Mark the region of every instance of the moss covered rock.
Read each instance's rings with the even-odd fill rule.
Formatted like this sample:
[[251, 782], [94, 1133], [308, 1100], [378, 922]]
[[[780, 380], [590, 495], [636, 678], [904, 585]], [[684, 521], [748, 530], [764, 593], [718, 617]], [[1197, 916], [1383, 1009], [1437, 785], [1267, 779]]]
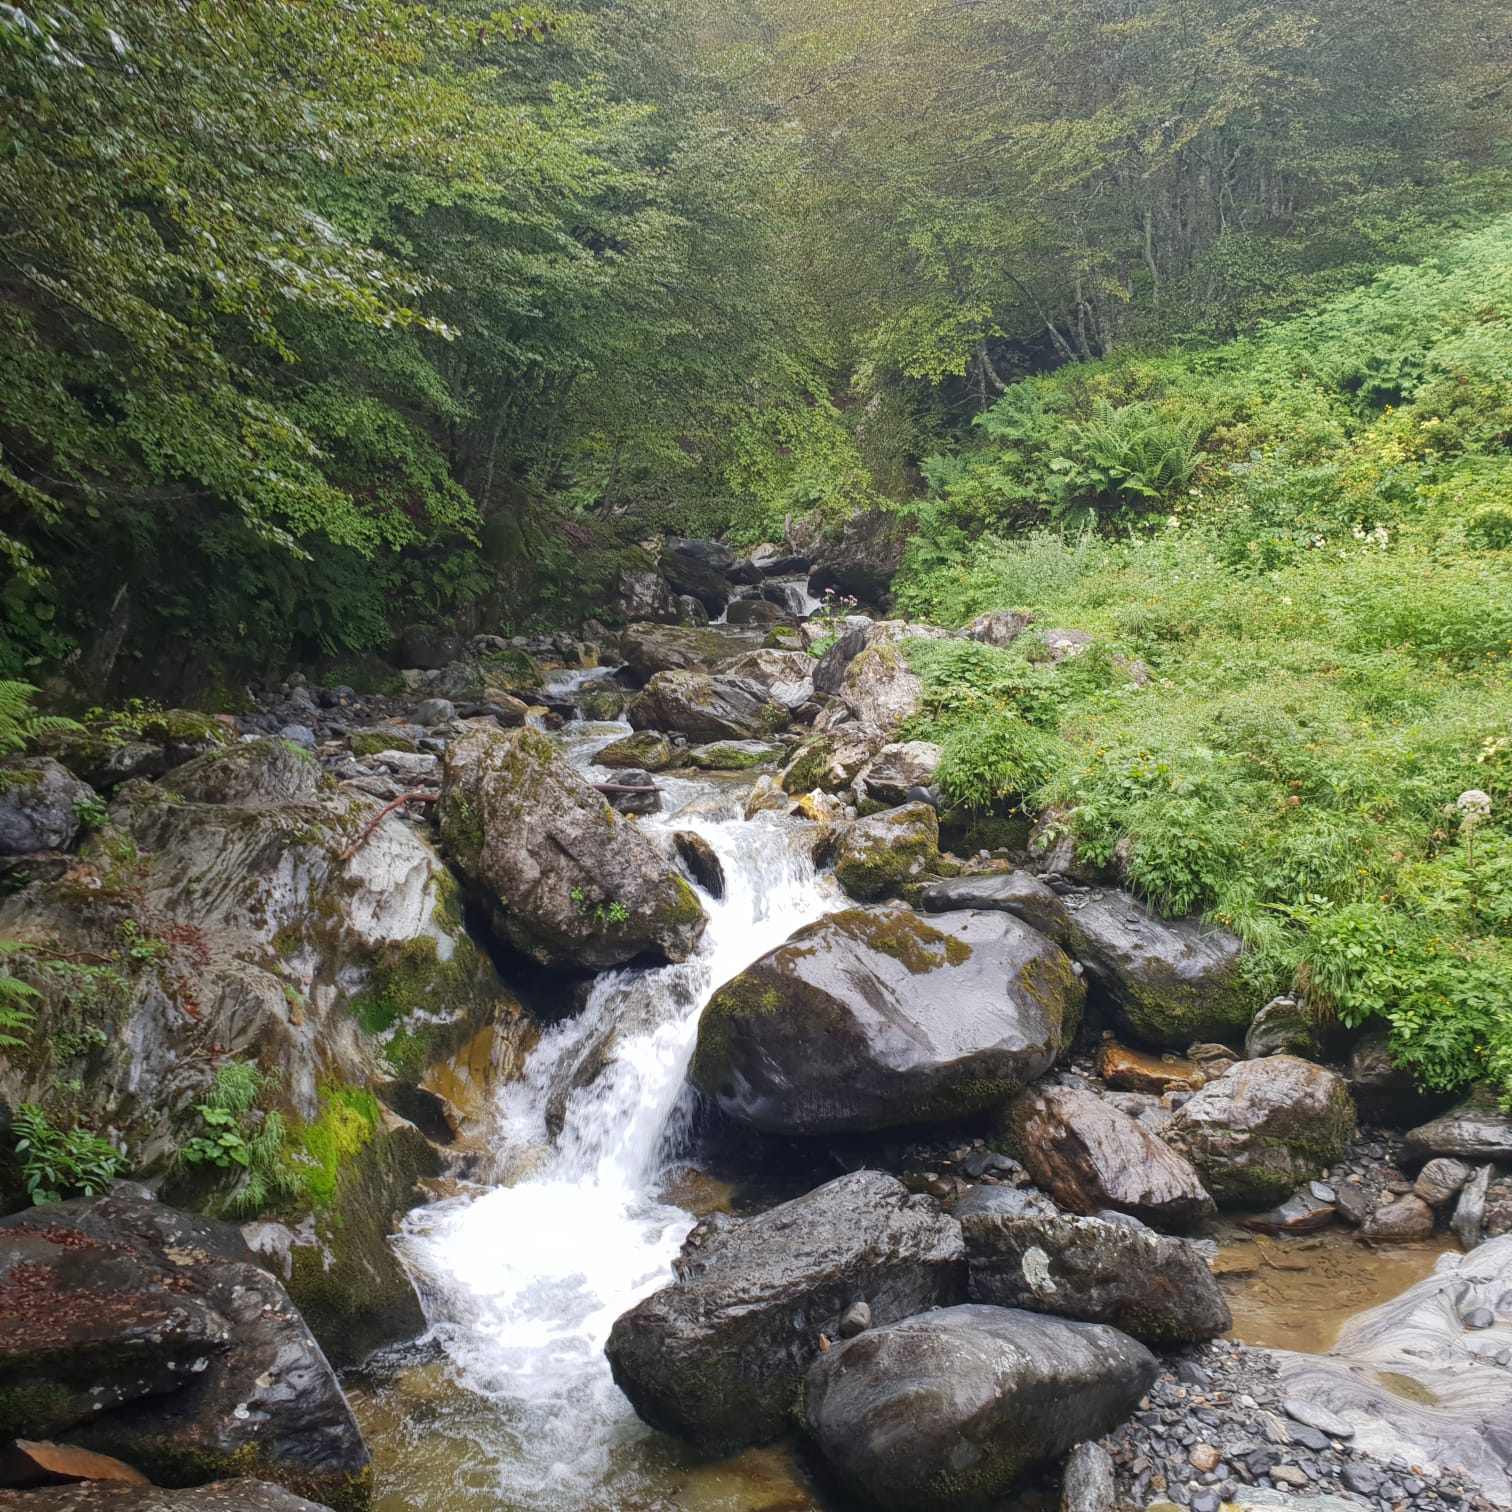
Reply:
[[838, 837], [835, 869], [837, 880], [850, 896], [866, 903], [900, 893], [907, 884], [917, 883], [938, 858], [938, 822], [934, 809], [926, 803], [915, 803], [846, 825]]
[[812, 736], [801, 744], [782, 773], [781, 784], [786, 793], [796, 795], [816, 790], [833, 793], [850, 786], [883, 744], [883, 737], [876, 732], [852, 724]]
[[626, 769], [653, 772], [664, 770], [673, 763], [672, 746], [665, 736], [655, 731], [643, 730], [610, 744], [598, 752], [594, 758], [595, 764], [612, 769]]
[[726, 634], [711, 628], [670, 624], [637, 623], [630, 626], [620, 637], [619, 649], [628, 670], [639, 682], [645, 683], [661, 672], [674, 670], [708, 672], [732, 655], [737, 646]]
[[675, 733], [697, 742], [741, 741], [762, 738], [785, 728], [790, 721], [789, 711], [775, 701], [764, 685], [749, 679], [680, 671], [659, 672], [625, 712], [629, 723], [636, 729], [653, 729]]
[[719, 771], [742, 771], [779, 765], [787, 753], [783, 746], [755, 740], [716, 742], [692, 748], [688, 753], [688, 759], [692, 765], [704, 770]]
[[701, 1017], [690, 1077], [701, 1093], [734, 1120], [776, 1133], [813, 1134], [898, 1127], [973, 1116], [1006, 1100], [1047, 1070], [1068, 1046], [1080, 1019], [1084, 990], [1064, 952], [1007, 914], [959, 914], [928, 922], [900, 904], [835, 913], [799, 932], [716, 991]]
[[632, 821], [617, 815], [547, 736], [531, 729], [504, 732], [479, 727], [449, 744], [439, 808], [443, 843], [504, 942], [544, 965], [569, 969], [606, 968], [637, 960], [683, 961], [692, 952], [708, 920], [692, 888], [679, 873], [671, 853]]
[[1197, 1091], [1175, 1114], [1169, 1130], [1170, 1143], [1190, 1160], [1221, 1207], [1264, 1209], [1290, 1195], [1298, 1186], [1315, 1179], [1341, 1157], [1355, 1127], [1356, 1110], [1343, 1079], [1330, 1070], [1292, 1056], [1281, 1055], [1236, 1063], [1226, 1074]]

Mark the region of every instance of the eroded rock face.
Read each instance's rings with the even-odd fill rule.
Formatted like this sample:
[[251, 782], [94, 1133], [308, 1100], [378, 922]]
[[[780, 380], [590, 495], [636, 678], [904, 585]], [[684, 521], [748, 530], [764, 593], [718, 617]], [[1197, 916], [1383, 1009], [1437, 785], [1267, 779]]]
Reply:
[[635, 729], [654, 729], [679, 734], [696, 743], [758, 739], [783, 729], [789, 722], [789, 712], [773, 700], [764, 685], [747, 679], [678, 671], [659, 672], [626, 711], [626, 718]]
[[898, 515], [885, 510], [871, 510], [847, 516], [838, 537], [822, 542], [815, 554], [817, 559], [809, 579], [809, 593], [819, 596], [831, 588], [869, 604], [879, 604], [885, 601], [908, 544], [907, 522]]
[[10, 757], [0, 769], [0, 857], [67, 849], [74, 841], [83, 827], [78, 806], [99, 801], [93, 789], [70, 774], [60, 763], [46, 757], [24, 758]]
[[984, 1112], [1048, 1070], [1073, 1037], [1084, 1001], [1081, 984], [1060, 949], [1006, 914], [955, 914], [930, 923], [897, 904], [836, 913], [800, 931], [716, 992], [702, 1015], [690, 1078], [702, 1093], [735, 1120], [776, 1133], [809, 1134], [905, 1126]]
[[657, 673], [670, 670], [693, 671], [708, 671], [730, 657], [732, 646], [730, 639], [716, 630], [663, 624], [638, 623], [629, 625], [620, 638], [620, 653], [632, 675], [642, 683], [650, 681]]
[[989, 1506], [1027, 1470], [1111, 1429], [1126, 1417], [1157, 1374], [1157, 1362], [1144, 1346], [1112, 1328], [997, 1307], [966, 1304], [868, 1331], [822, 1355], [807, 1375], [803, 1422], [822, 1454], [849, 1490], [871, 1506], [913, 1512]]
[[1148, 1344], [1173, 1344], [1215, 1337], [1232, 1327], [1231, 1312], [1201, 1251], [1186, 1240], [1090, 1217], [1008, 1217], [981, 1213], [961, 1215], [969, 1268], [969, 1295], [975, 1301], [1110, 1325]]
[[711, 1451], [727, 1452], [776, 1437], [791, 1423], [805, 1369], [821, 1354], [820, 1335], [838, 1339], [841, 1318], [858, 1302], [866, 1302], [875, 1323], [883, 1324], [962, 1299], [965, 1274], [959, 1226], [922, 1198], [910, 1197], [898, 1179], [873, 1171], [845, 1176], [753, 1219], [709, 1221], [694, 1232], [678, 1266], [679, 1279], [616, 1320], [606, 1348], [615, 1379], [644, 1421]]
[[1175, 1113], [1169, 1135], [1172, 1145], [1187, 1155], [1220, 1206], [1262, 1208], [1286, 1198], [1295, 1188], [1320, 1177], [1324, 1169], [1340, 1158], [1355, 1125], [1355, 1108], [1343, 1080], [1331, 1071], [1295, 1057], [1285, 1055], [1235, 1063], [1226, 1074], [1202, 1088]]
[[836, 878], [850, 896], [866, 903], [897, 894], [903, 886], [916, 881], [938, 861], [939, 833], [937, 814], [929, 804], [915, 803], [848, 824], [838, 836], [835, 865]]
[[911, 669], [897, 640], [889, 637], [886, 625], [874, 627], [868, 635], [868, 645], [848, 663], [834, 701], [816, 723], [816, 729], [830, 729], [844, 722], [852, 722], [877, 730], [890, 737], [923, 707], [924, 684]]
[[368, 1453], [331, 1368], [279, 1282], [252, 1261], [234, 1228], [187, 1216], [125, 1189], [117, 1195], [29, 1210], [0, 1221], [0, 1434], [57, 1440], [123, 1459], [156, 1480], [174, 1484], [236, 1474], [253, 1475], [314, 1496], [333, 1509], [366, 1508], [372, 1484]]
[[797, 711], [814, 698], [813, 674], [816, 664], [805, 652], [767, 648], [762, 648], [735, 656], [720, 663], [717, 669], [722, 675], [736, 677], [759, 683], [767, 689], [775, 701], [791, 711]]
[[533, 730], [502, 732], [480, 726], [448, 744], [440, 807], [443, 842], [449, 855], [490, 911], [495, 929], [505, 942], [542, 964], [560, 968], [607, 968], [638, 959], [682, 961], [693, 951], [708, 918], [667, 852], [632, 822], [618, 816], [545, 736]]
[[957, 632], [959, 637], [1002, 648], [1012, 645], [1034, 622], [1034, 615], [1025, 611], [993, 611], [981, 615]]
[[[1445, 1254], [1431, 1275], [1393, 1300], [1347, 1320], [1327, 1355], [1276, 1353], [1286, 1392], [1314, 1403], [1343, 1420], [1354, 1430], [1353, 1444], [1383, 1462], [1395, 1459], [1441, 1471], [1460, 1466], [1497, 1506], [1512, 1505], [1512, 1374], [1501, 1361], [1512, 1344], [1512, 1235], [1485, 1243], [1467, 1255]], [[1464, 1320], [1484, 1310], [1491, 1315], [1490, 1327], [1467, 1328]]]
[[1112, 1209], [1164, 1227], [1188, 1227], [1215, 1211], [1215, 1205], [1191, 1164], [1139, 1123], [1092, 1092], [1071, 1088], [1030, 1088], [1004, 1113], [1004, 1138], [1040, 1186], [1051, 1192], [1062, 1205], [1085, 1216]]

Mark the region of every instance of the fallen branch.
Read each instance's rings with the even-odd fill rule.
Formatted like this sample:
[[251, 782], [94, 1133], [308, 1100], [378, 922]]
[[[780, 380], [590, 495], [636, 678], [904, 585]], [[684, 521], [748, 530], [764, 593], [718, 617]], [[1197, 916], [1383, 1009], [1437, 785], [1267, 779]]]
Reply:
[[438, 801], [439, 794], [422, 790], [415, 790], [396, 797], [378, 812], [354, 841], [338, 857], [343, 863], [349, 860], [391, 812], [411, 802], [429, 803]]

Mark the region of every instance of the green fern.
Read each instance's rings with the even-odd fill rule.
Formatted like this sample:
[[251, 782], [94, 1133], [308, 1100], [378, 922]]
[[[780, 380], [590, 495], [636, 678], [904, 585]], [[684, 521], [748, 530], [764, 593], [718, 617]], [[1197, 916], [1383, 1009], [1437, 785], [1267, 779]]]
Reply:
[[14, 975], [5, 963], [6, 958], [20, 953], [27, 948], [22, 941], [0, 941], [0, 1050], [19, 1048], [24, 1044], [24, 1035], [35, 1017], [29, 1005], [40, 997], [37, 990]]
[[213, 1165], [228, 1171], [239, 1171], [238, 1182], [226, 1199], [225, 1212], [236, 1217], [252, 1216], [278, 1201], [295, 1202], [304, 1196], [307, 1185], [303, 1176], [283, 1159], [288, 1129], [283, 1115], [274, 1109], [258, 1114], [255, 1104], [264, 1091], [277, 1085], [277, 1076], [263, 1072], [252, 1062], [228, 1062], [220, 1068], [202, 1103], [197, 1105], [204, 1131], [187, 1142], [180, 1151], [180, 1159], [188, 1165]]
[[65, 718], [37, 714], [32, 706], [32, 700], [38, 690], [31, 684], [18, 681], [0, 680], [0, 752], [20, 750], [39, 735], [52, 731], [80, 729], [76, 722]]

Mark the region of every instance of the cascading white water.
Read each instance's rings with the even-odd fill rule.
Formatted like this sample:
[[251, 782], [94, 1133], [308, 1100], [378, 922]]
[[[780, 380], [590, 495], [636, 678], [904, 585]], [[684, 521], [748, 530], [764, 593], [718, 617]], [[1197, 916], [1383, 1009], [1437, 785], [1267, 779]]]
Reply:
[[[524, 1079], [504, 1090], [500, 1123], [501, 1167], [519, 1174], [475, 1200], [455, 1200], [413, 1213], [402, 1242], [434, 1329], [463, 1385], [496, 1408], [497, 1442], [477, 1445], [498, 1480], [496, 1507], [581, 1509], [614, 1505], [626, 1449], [646, 1433], [613, 1383], [601, 1350], [615, 1317], [670, 1279], [670, 1266], [694, 1219], [658, 1198], [659, 1178], [677, 1152], [689, 1105], [684, 1078], [701, 1008], [715, 987], [835, 904], [831, 884], [815, 875], [802, 827], [767, 814], [744, 822], [736, 795], [713, 784], [663, 780], [667, 814], [640, 822], [698, 831], [719, 853], [727, 883], [724, 901], [703, 899], [711, 921], [697, 956], [683, 965], [607, 974], [597, 980], [583, 1014], [550, 1030], [532, 1055]], [[573, 742], [576, 760], [585, 765], [604, 738]], [[546, 1131], [549, 1105], [561, 1112], [561, 1131], [553, 1147]], [[481, 1438], [475, 1415], [468, 1437]]]

